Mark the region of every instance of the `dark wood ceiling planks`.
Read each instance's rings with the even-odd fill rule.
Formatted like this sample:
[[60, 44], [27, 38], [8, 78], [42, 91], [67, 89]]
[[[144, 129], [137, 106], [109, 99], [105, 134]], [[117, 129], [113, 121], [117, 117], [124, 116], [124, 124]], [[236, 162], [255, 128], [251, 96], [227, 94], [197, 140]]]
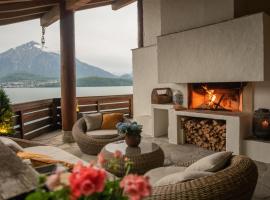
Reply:
[[[36, 19], [40, 18], [41, 26], [48, 26], [53, 23], [59, 19], [59, 3], [65, 0], [0, 0], [0, 25], [5, 25], [20, 22]], [[136, 0], [66, 0], [66, 10], [82, 10], [109, 5], [111, 5], [113, 10], [116, 10], [136, 1]]]

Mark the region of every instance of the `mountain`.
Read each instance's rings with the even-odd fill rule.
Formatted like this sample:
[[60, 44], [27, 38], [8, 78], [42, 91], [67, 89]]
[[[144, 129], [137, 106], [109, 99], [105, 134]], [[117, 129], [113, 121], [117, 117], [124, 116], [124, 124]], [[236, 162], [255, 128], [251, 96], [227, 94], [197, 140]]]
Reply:
[[[52, 77], [56, 78], [60, 77], [60, 55], [56, 53], [49, 52], [41, 48], [39, 44], [33, 41], [24, 44], [19, 46], [15, 48], [10, 49], [7, 51], [0, 54], [0, 77], [6, 76], [10, 74], [22, 73], [31, 74], [44, 77]], [[116, 78], [117, 76], [100, 68], [87, 64], [76, 59], [76, 67], [77, 65], [76, 72], [78, 78], [87, 77], [97, 77], [112, 78]]]

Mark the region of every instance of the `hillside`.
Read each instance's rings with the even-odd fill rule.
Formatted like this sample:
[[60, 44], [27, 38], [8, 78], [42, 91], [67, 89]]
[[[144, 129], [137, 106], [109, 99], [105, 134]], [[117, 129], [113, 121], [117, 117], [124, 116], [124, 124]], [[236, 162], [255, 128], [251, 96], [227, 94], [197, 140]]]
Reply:
[[[46, 51], [46, 49], [42, 49], [38, 43], [32, 41], [25, 44], [19, 46], [15, 48], [10, 49], [7, 51], [0, 54], [0, 75], [1, 77], [16, 73], [27, 73], [44, 77], [60, 77], [60, 55], [56, 53]], [[95, 66], [90, 65], [80, 61], [77, 58], [76, 63], [76, 73], [78, 78], [87, 77], [98, 77], [113, 78], [117, 78], [117, 76], [113, 74]]]
[[17, 73], [9, 74], [5, 76], [1, 77], [0, 78], [0, 82], [11, 82], [24, 81], [28, 81], [28, 80], [32, 81], [36, 80], [34, 81], [45, 81], [55, 79], [55, 80], [58, 78], [50, 78], [42, 76], [29, 73], [20, 72], [22, 73], [17, 72], [19, 73]]
[[80, 87], [85, 87], [92, 86], [90, 87], [105, 86], [132, 86], [132, 80], [127, 79], [115, 78], [110, 78], [92, 77], [88, 77], [86, 78], [81, 78], [77, 80], [77, 86]]

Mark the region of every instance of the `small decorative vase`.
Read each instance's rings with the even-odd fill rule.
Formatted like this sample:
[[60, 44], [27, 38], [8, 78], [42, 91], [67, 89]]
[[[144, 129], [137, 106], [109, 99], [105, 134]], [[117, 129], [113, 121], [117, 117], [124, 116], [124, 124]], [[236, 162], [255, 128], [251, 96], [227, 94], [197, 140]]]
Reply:
[[183, 105], [183, 94], [178, 90], [177, 90], [173, 92], [173, 103], [176, 105]]
[[141, 141], [141, 136], [139, 135], [130, 135], [126, 134], [125, 139], [125, 141], [129, 148], [130, 147], [138, 147]]

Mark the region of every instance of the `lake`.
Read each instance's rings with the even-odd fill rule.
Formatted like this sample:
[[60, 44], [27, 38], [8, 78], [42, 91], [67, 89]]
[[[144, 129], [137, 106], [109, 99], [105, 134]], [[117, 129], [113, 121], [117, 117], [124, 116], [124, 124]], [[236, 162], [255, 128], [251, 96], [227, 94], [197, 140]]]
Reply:
[[[11, 101], [12, 104], [16, 103], [20, 103], [38, 100], [54, 98], [59, 98], [61, 95], [60, 88], [4, 88]], [[131, 86], [119, 86], [117, 87], [77, 87], [77, 95], [78, 97], [87, 96], [98, 96], [115, 95], [132, 94], [133, 92], [133, 87]]]

